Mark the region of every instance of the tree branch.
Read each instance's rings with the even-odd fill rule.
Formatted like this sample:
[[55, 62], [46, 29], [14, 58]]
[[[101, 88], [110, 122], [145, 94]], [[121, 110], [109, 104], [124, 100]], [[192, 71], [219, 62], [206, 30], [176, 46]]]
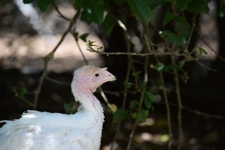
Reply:
[[[123, 96], [122, 109], [125, 109], [127, 99], [128, 89], [128, 84], [127, 84], [129, 81], [131, 71], [132, 63], [132, 59], [131, 55], [126, 55], [128, 56], [127, 67], [126, 77], [124, 82], [125, 84]], [[126, 29], [127, 28], [123, 28], [124, 30], [124, 34], [126, 42], [128, 54], [131, 50], [130, 36], [129, 34]], [[113, 140], [113, 142], [114, 144], [117, 139], [120, 133], [121, 121], [119, 121], [116, 128], [116, 133]], [[110, 149], [111, 150], [113, 150], [113, 143]]]
[[70, 19], [66, 17], [66, 16], [61, 13], [58, 7], [55, 3], [54, 0], [51, 0], [51, 3], [56, 11], [59, 15], [60, 17], [67, 21], [70, 21]]
[[[171, 116], [169, 104], [168, 97], [167, 98], [166, 88], [162, 72], [159, 72], [160, 81], [161, 81], [163, 95], [166, 105], [167, 115], [167, 119], [168, 129], [169, 137], [168, 150], [171, 150], [172, 140], [172, 136], [173, 136], [172, 132], [171, 121]], [[146, 34], [145, 38], [147, 44], [148, 50], [149, 52], [153, 51], [154, 56], [157, 63], [157, 64], [161, 64], [161, 63], [158, 57], [156, 50], [153, 48], [151, 48], [151, 47], [149, 43], [150, 43], [150, 39], [151, 39], [148, 31], [148, 27], [145, 23], [144, 27], [145, 33], [147, 33], [147, 36]], [[172, 52], [173, 54], [173, 51]]]
[[74, 16], [72, 20], [71, 20], [69, 25], [67, 29], [63, 34], [60, 40], [53, 50], [48, 54], [44, 57], [44, 65], [42, 74], [39, 80], [39, 83], [37, 88], [35, 89], [34, 94], [34, 104], [33, 109], [36, 109], [37, 105], [37, 104], [41, 90], [45, 77], [46, 79], [47, 71], [48, 63], [52, 58], [53, 60], [54, 54], [58, 48], [65, 38], [66, 36], [70, 31], [72, 27], [78, 18], [80, 14], [80, 10], [78, 10], [76, 14]]

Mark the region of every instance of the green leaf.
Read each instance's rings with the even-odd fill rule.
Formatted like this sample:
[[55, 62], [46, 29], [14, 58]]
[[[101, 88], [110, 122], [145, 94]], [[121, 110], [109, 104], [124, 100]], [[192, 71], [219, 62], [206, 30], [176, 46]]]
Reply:
[[174, 44], [179, 47], [184, 47], [184, 44], [183, 39], [174, 33], [170, 31], [166, 30], [165, 30], [161, 32], [160, 36], [168, 42], [172, 44]]
[[14, 92], [16, 97], [23, 98], [28, 92], [27, 88], [26, 87], [22, 87], [22, 88], [18, 90], [17, 87], [13, 87], [12, 91]]
[[159, 64], [158, 66], [157, 64], [156, 70], [160, 72], [163, 71], [164, 67], [165, 67], [164, 64]]
[[176, 0], [176, 7], [181, 10], [187, 10], [193, 13], [208, 13], [209, 9], [208, 5], [209, 1], [210, 0], [197, 0], [199, 1], [193, 0]]
[[147, 109], [148, 109], [152, 108], [153, 110], [152, 102], [153, 104], [156, 100], [155, 96], [154, 95], [154, 94], [149, 91], [147, 91], [146, 90], [145, 95], [144, 103]]
[[37, 5], [42, 12], [44, 12], [48, 7], [50, 3], [50, 0], [37, 0]]
[[130, 100], [130, 104], [129, 108], [132, 110], [137, 108], [139, 104], [138, 101], [134, 100], [132, 100], [131, 102]]
[[186, 59], [179, 61], [179, 66], [181, 69], [184, 65], [186, 61]]
[[123, 109], [117, 109], [117, 110], [113, 115], [113, 123], [118, 123], [120, 121], [124, 120], [128, 118], [128, 111]]
[[198, 50], [199, 52], [198, 57], [199, 59], [202, 55], [203, 54], [207, 55], [207, 53], [203, 48], [199, 47]]
[[70, 112], [71, 106], [72, 108], [72, 103], [66, 104], [68, 103], [64, 103], [64, 109], [67, 114], [71, 113]]
[[137, 18], [141, 21], [145, 23], [148, 23], [150, 21], [152, 13], [150, 8], [147, 2], [147, 0], [128, 0], [128, 4], [130, 5], [131, 9]]
[[154, 8], [167, 2], [169, 0], [147, 0], [147, 2], [152, 10], [153, 8], [154, 10]]
[[88, 23], [89, 24], [95, 21], [93, 21], [94, 18], [89, 14], [87, 10], [84, 10], [83, 12], [82, 10], [81, 19], [82, 20]]
[[26, 4], [32, 3], [34, 0], [23, 0], [23, 3]]
[[73, 35], [76, 41], [78, 41], [79, 32], [78, 34], [78, 32], [74, 32]]
[[144, 101], [144, 103], [147, 109], [153, 108], [152, 107], [152, 102], [147, 98], [145, 98]]
[[176, 33], [180, 36], [178, 37], [182, 37], [185, 38], [189, 36], [190, 32], [190, 26], [188, 22], [185, 17], [177, 15], [174, 17], [174, 20], [176, 20], [176, 25], [175, 29]]
[[190, 1], [192, 0], [176, 0], [176, 7], [182, 10], [185, 10], [187, 7], [188, 3], [192, 2]]
[[163, 24], [164, 26], [171, 21], [173, 21], [173, 23], [177, 23], [175, 25], [175, 30], [178, 36], [182, 38], [186, 38], [189, 35], [190, 31], [190, 26], [188, 22], [185, 17], [175, 14], [171, 12], [166, 12], [166, 13], [163, 20]]
[[144, 109], [140, 109], [138, 112], [137, 118], [138, 118], [139, 123], [145, 122], [148, 116], [149, 112], [149, 111]]
[[128, 89], [132, 87], [134, 84], [135, 83], [128, 82], [123, 84], [125, 85], [129, 88]]
[[201, 53], [205, 54], [206, 56], [207, 54], [206, 50], [200, 47], [199, 46], [199, 51], [201, 51]]
[[151, 102], [155, 102], [156, 100], [156, 99], [153, 93], [152, 93], [148, 91], [145, 92], [146, 96], [150, 99], [148, 100], [151, 100]]
[[187, 9], [189, 11], [193, 13], [199, 13], [199, 14], [203, 13], [207, 13], [209, 12], [209, 8], [208, 6], [209, 0], [201, 0], [195, 1], [197, 0], [192, 0], [191, 3], [188, 4]]
[[74, 3], [74, 7], [77, 9], [83, 9], [82, 16], [81, 14], [81, 19], [86, 21], [88, 23], [94, 22], [98, 24], [101, 24], [103, 22], [104, 6], [104, 1], [102, 0], [75, 0]]
[[174, 19], [174, 14], [168, 11], [167, 13], [166, 11], [166, 13], [163, 20], [163, 26], [167, 25], [166, 24]]
[[135, 78], [136, 77], [141, 74], [142, 71], [135, 71], [137, 72], [133, 72], [132, 74]]
[[119, 6], [120, 7], [127, 1], [125, 0], [114, 0], [115, 4]]
[[172, 65], [168, 65], [160, 64], [156, 66], [156, 70], [160, 72], [164, 71], [175, 70], [180, 70], [181, 68], [181, 66], [176, 64]]
[[115, 25], [115, 21], [116, 22], [114, 17], [112, 13], [108, 12], [108, 13], [105, 19], [104, 18], [103, 27], [107, 37], [108, 36], [112, 33], [111, 32]]
[[179, 70], [181, 68], [177, 65], [175, 64], [173, 65], [166, 65], [165, 69], [164, 70], [164, 71], [173, 70]]
[[184, 83], [188, 83], [187, 82], [189, 79], [188, 73], [186, 72], [184, 72], [182, 76], [182, 79]]
[[86, 38], [88, 37], [89, 33], [85, 33], [85, 34], [80, 35], [80, 38], [85, 42], [87, 42]]
[[67, 114], [73, 114], [78, 110], [72, 110], [73, 105], [74, 107], [74, 102], [72, 102], [68, 104], [66, 103], [64, 103], [64, 109]]
[[130, 114], [131, 118], [136, 119], [137, 117], [137, 113], [135, 112], [130, 112]]

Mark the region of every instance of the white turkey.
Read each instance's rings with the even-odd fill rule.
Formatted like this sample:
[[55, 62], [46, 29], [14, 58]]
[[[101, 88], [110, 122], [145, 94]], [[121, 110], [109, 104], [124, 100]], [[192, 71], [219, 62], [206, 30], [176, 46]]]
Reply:
[[72, 92], [75, 98], [75, 100], [80, 102], [80, 106], [77, 113], [71, 115], [56, 113], [41, 112], [32, 110], [28, 110], [27, 112], [23, 114], [21, 118], [13, 121], [0, 121], [6, 123], [0, 130], [0, 150], [99, 150], [100, 146], [102, 131], [102, 127], [104, 120], [103, 108], [100, 103], [97, 99], [93, 94], [99, 86], [106, 82], [116, 80], [115, 76], [108, 72], [106, 68], [100, 68], [92, 66], [84, 66], [74, 71], [73, 80], [71, 84]]

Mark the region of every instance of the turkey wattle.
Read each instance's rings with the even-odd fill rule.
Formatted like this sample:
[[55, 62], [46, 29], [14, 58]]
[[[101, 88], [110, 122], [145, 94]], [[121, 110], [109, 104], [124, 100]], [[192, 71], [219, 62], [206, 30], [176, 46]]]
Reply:
[[102, 131], [102, 127], [104, 120], [103, 108], [100, 103], [97, 99], [93, 94], [99, 86], [106, 82], [116, 80], [115, 76], [108, 72], [106, 68], [100, 68], [92, 66], [84, 66], [74, 71], [74, 75], [73, 80], [71, 85], [72, 91], [76, 101], [79, 101], [81, 105], [80, 106], [77, 113], [72, 115], [62, 114], [58, 113], [54, 113], [42, 112], [30, 110], [23, 114], [21, 118], [13, 121], [0, 121], [6, 123], [0, 130], [0, 149], [3, 150], [99, 150], [100, 146]]

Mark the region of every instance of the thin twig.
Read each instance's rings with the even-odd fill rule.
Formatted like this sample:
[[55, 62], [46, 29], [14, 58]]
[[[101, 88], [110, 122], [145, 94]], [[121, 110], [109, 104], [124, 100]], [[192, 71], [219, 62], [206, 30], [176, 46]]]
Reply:
[[163, 97], [164, 97], [166, 105], [167, 115], [168, 129], [170, 138], [169, 141], [168, 145], [168, 149], [171, 150], [172, 140], [172, 136], [173, 136], [172, 132], [171, 121], [171, 117], [169, 103], [167, 95], [166, 90], [165, 84], [162, 72], [159, 72], [160, 79], [162, 86]]
[[221, 120], [222, 118], [224, 121], [225, 117], [225, 116], [219, 115], [215, 115], [207, 113], [202, 112], [198, 110], [187, 108], [189, 107], [183, 106], [183, 109], [195, 114], [198, 115], [210, 118], [217, 119]]
[[105, 94], [105, 93], [102, 88], [101, 86], [98, 88], [100, 93], [102, 97], [106, 103], [112, 114], [114, 111], [111, 106], [111, 105], [108, 100], [108, 99]]
[[92, 52], [96, 52], [102, 55], [121, 55], [136, 56], [144, 57], [153, 55], [158, 57], [159, 56], [171, 56], [171, 55], [179, 57], [183, 56], [183, 57], [187, 58], [188, 61], [194, 61], [200, 65], [204, 68], [207, 69], [211, 71], [217, 72], [216, 70], [208, 67], [201, 63], [193, 57], [189, 55], [187, 57], [187, 53], [186, 52], [179, 54], [172, 52], [167, 52], [163, 53], [155, 52], [143, 53], [139, 53], [123, 52], [104, 52], [96, 50], [92, 48], [92, 49], [88, 51]]
[[53, 54], [53, 57], [55, 52], [58, 48], [60, 44], [61, 46], [61, 44], [66, 36], [71, 30], [74, 24], [78, 18], [80, 14], [80, 10], [79, 9], [73, 18], [70, 22], [70, 23], [67, 29], [63, 34], [60, 40], [54, 49], [48, 54], [49, 56]]
[[214, 52], [214, 53], [220, 60], [225, 62], [225, 58], [221, 57], [208, 43], [202, 38], [201, 34], [197, 28], [195, 28], [196, 32], [198, 33], [199, 37], [202, 41], [210, 50]]
[[186, 48], [187, 50], [189, 46], [192, 38], [193, 33], [195, 26], [195, 24], [197, 15], [196, 13], [192, 19], [192, 27], [186, 44]]
[[[215, 115], [199, 111], [200, 110], [193, 109], [186, 106], [182, 105], [182, 109], [194, 114], [197, 115], [209, 118], [221, 120], [225, 120], [225, 116], [219, 115]], [[173, 103], [170, 103], [169, 106], [172, 107], [178, 107], [178, 105]], [[165, 103], [158, 103], [156, 104], [161, 104], [165, 105]]]
[[[175, 68], [173, 71], [174, 75], [175, 87], [176, 94], [178, 106], [178, 113], [177, 117], [178, 121], [178, 150], [181, 150], [182, 146], [182, 142], [184, 134], [183, 135], [182, 120], [182, 107], [183, 109], [182, 102], [180, 89], [179, 76], [178, 72]], [[192, 27], [186, 44], [186, 48], [184, 49], [188, 49], [190, 43], [192, 38], [193, 32], [195, 27], [195, 23], [197, 15], [198, 14], [195, 14], [192, 20]], [[176, 64], [175, 57], [171, 55], [170, 57], [173, 65], [175, 65]], [[190, 54], [191, 56], [191, 53]]]
[[[81, 48], [79, 42], [78, 44], [78, 39], [75, 39], [77, 38], [73, 35], [73, 36], [78, 47], [78, 49], [80, 52], [84, 61], [85, 61], [85, 64], [88, 65], [88, 62]], [[73, 34], [75, 33], [75, 27], [73, 30], [73, 33], [71, 31], [71, 34]]]
[[195, 62], [204, 68], [214, 72], [217, 72], [217, 70], [210, 68], [203, 64], [199, 62], [196, 58], [192, 57], [191, 56], [192, 59], [191, 60], [195, 61]]
[[61, 13], [58, 7], [55, 3], [54, 0], [51, 0], [51, 3], [56, 11], [59, 15], [60, 17], [67, 21], [70, 21], [70, 19], [66, 17], [66, 16]]
[[70, 83], [58, 81], [59, 80], [55, 80], [51, 78], [50, 78], [47, 76], [46, 75], [45, 79], [54, 83], [64, 85], [70, 86]]
[[[75, 33], [76, 29], [76, 27], [73, 27], [75, 28], [71, 31], [70, 32], [73, 36], [76, 43], [78, 47], [78, 51], [79, 50], [86, 65], [90, 64], [88, 62], [88, 61], [85, 56], [81, 48], [79, 42], [78, 44], [78, 40], [73, 34]], [[113, 112], [111, 105], [108, 100], [101, 86], [98, 88], [98, 89], [102, 97], [106, 103], [111, 112]]]
[[[131, 55], [126, 55], [128, 56], [127, 67], [126, 77], [124, 83], [125, 83], [123, 95], [122, 109], [125, 109], [127, 99], [128, 89], [128, 84], [127, 84], [130, 78], [131, 69], [132, 59]], [[129, 54], [131, 50], [130, 36], [126, 29], [126, 27], [124, 30], [125, 38], [127, 45], [127, 50]], [[113, 143], [116, 143], [115, 142], [117, 139], [120, 133], [121, 121], [119, 121], [116, 128], [116, 133], [113, 139]], [[114, 150], [113, 149], [114, 144], [113, 144], [112, 145], [110, 149], [110, 150]]]
[[69, 25], [67, 29], [63, 34], [60, 40], [53, 50], [47, 55], [45, 56], [44, 61], [44, 65], [42, 74], [39, 80], [39, 83], [37, 89], [35, 89], [34, 94], [34, 104], [33, 109], [36, 109], [37, 105], [37, 104], [41, 90], [43, 83], [44, 79], [46, 78], [47, 72], [48, 63], [52, 58], [53, 60], [54, 54], [58, 48], [65, 38], [66, 36], [70, 31], [75, 22], [78, 18], [80, 14], [80, 13], [79, 9], [76, 14], [74, 16], [72, 20], [71, 20]]
[[43, 72], [39, 80], [39, 83], [37, 89], [35, 89], [34, 94], [34, 102], [33, 109], [36, 109], [37, 105], [37, 104], [41, 90], [43, 83], [44, 80], [46, 76], [47, 72], [47, 66], [48, 62], [45, 61], [44, 64]]
[[18, 98], [20, 99], [32, 107], [35, 105], [28, 100], [23, 97]]
[[[179, 76], [178, 72], [175, 68], [174, 70], [174, 74], [175, 88], [177, 100], [178, 106], [178, 113], [177, 117], [178, 121], [178, 136], [179, 134], [178, 139], [178, 150], [181, 150], [182, 144], [183, 135], [182, 120], [182, 102], [180, 89]], [[174, 65], [176, 64], [175, 59], [172, 55], [171, 57], [172, 63]]]
[[[166, 90], [165, 84], [162, 72], [159, 72], [160, 79], [162, 87], [163, 96], [166, 104], [167, 116], [167, 122], [168, 126], [169, 138], [170, 136], [168, 144], [168, 150], [171, 150], [172, 140], [172, 136], [173, 136], [172, 132], [171, 121], [171, 117], [169, 103], [167, 95]], [[149, 32], [146, 31], [148, 31], [148, 27], [145, 23], [144, 28], [146, 34], [147, 32], [147, 35], [145, 35], [145, 39], [147, 44], [148, 51], [150, 52], [152, 51], [153, 53], [157, 63], [160, 64], [161, 64], [161, 63], [158, 57], [156, 50], [153, 47], [152, 49], [150, 44], [149, 44], [151, 40]]]
[[156, 52], [156, 53], [151, 52], [147, 53], [139, 53], [123, 52], [106, 52], [100, 51], [93, 49], [91, 49], [91, 52], [96, 52], [103, 55], [122, 55], [137, 56], [142, 56], [140, 57], [150, 56], [155, 54], [161, 56], [175, 55], [176, 56], [186, 56], [186, 54], [178, 54], [169, 52], [159, 53]]
[[[130, 135], [128, 144], [127, 149], [128, 150], [130, 150], [132, 141], [133, 139], [134, 134], [136, 130], [136, 128], [139, 122], [138, 123], [138, 118], [136, 118], [134, 124]], [[145, 57], [145, 61], [144, 72], [144, 77], [145, 75], [144, 80], [144, 86], [143, 84], [144, 88], [146, 84], [147, 84], [148, 80], [148, 64], [149, 60], [147, 59], [150, 57]], [[145, 91], [145, 89], [143, 89], [141, 93], [141, 95], [139, 103], [138, 112], [141, 110], [144, 99]]]

